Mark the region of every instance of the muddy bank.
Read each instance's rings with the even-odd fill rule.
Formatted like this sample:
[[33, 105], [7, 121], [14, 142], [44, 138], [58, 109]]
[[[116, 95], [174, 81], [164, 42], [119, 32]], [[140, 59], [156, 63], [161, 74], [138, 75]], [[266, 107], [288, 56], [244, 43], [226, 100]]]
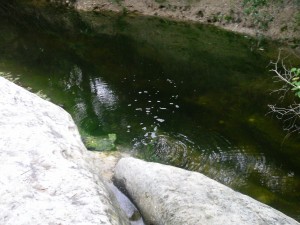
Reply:
[[[46, 0], [41, 1], [31, 0], [27, 1], [21, 0], [14, 0], [9, 2], [0, 3], [0, 9], [1, 15], [7, 15], [12, 16], [17, 15], [16, 18], [32, 16], [41, 19], [49, 20], [53, 23], [57, 22], [66, 9], [70, 8], [74, 9], [78, 12], [85, 12], [104, 13], [112, 12], [122, 15], [138, 14], [136, 15], [156, 16], [181, 21], [186, 21], [207, 24], [211, 24], [221, 28], [259, 38], [266, 37], [275, 40], [279, 40], [289, 44], [293, 47], [298, 47], [300, 42], [299, 40], [300, 34], [300, 0], [294, 0], [285, 1], [273, 0], [262, 1], [245, 0], [241, 1], [235, 0], [224, 0], [220, 1], [214, 0], [194, 0], [190, 1], [186, 0], [148, 0], [144, 1], [128, 0]], [[43, 10], [49, 3], [56, 8], [57, 18], [50, 15], [40, 14], [39, 10]], [[73, 22], [68, 21], [64, 18], [65, 25], [68, 26]]]
[[259, 37], [264, 36], [272, 39], [293, 42], [300, 37], [300, 2], [296, 0], [282, 2], [273, 0], [269, 1], [262, 1], [258, 5], [251, 1], [225, 0], [220, 1], [216, 0], [210, 0], [192, 1], [182, 0], [178, 1], [172, 0], [149, 0], [145, 1], [127, 0], [120, 1], [98, 0], [77, 0], [72, 4], [77, 10], [92, 11], [98, 12], [105, 11], [111, 11], [125, 13], [134, 13], [153, 16], [159, 16], [184, 21], [191, 21], [208, 24], [212, 24], [233, 31]]

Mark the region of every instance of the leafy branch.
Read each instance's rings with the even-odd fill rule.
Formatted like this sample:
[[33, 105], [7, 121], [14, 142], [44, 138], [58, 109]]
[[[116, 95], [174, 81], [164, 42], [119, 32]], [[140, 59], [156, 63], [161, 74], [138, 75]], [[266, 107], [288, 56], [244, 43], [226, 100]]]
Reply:
[[270, 62], [273, 67], [270, 71], [274, 73], [274, 81], [280, 83], [281, 87], [273, 91], [278, 93], [280, 97], [278, 98], [283, 102], [291, 92], [296, 96], [292, 104], [288, 105], [287, 107], [274, 105], [269, 105], [271, 112], [275, 114], [277, 118], [283, 121], [283, 129], [289, 133], [300, 132], [300, 105], [298, 101], [300, 97], [300, 68], [294, 67], [290, 69], [286, 68], [284, 61], [279, 54], [276, 62]]
[[290, 72], [294, 75], [292, 79], [293, 80], [292, 84], [295, 86], [290, 90], [295, 91], [295, 95], [299, 97], [300, 99], [300, 80], [299, 82], [300, 74], [300, 68], [294, 68], [296, 67], [292, 68]]

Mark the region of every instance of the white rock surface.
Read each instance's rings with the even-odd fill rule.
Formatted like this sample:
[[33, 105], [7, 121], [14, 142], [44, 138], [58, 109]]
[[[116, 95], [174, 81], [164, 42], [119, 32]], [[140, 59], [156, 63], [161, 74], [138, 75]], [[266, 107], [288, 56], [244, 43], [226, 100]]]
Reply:
[[235, 191], [199, 173], [187, 171], [182, 169], [155, 163], [149, 163], [133, 158], [122, 158], [116, 166], [114, 178], [117, 184], [125, 190], [140, 210], [145, 220], [148, 224], [159, 225], [254, 225], [300, 225], [295, 220], [274, 209], [251, 198]]
[[82, 142], [76, 126], [68, 113], [54, 104], [46, 101], [16, 85], [0, 77], [0, 225], [27, 225], [32, 224], [71, 225], [109, 224], [120, 225], [129, 223], [113, 200], [105, 185], [97, 174], [95, 162], [92, 153], [88, 152]]

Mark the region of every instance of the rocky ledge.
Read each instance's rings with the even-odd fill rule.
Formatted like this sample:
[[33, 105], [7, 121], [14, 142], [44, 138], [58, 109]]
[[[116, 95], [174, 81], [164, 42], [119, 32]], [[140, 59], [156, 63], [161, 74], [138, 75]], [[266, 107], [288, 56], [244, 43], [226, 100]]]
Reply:
[[0, 224], [24, 225], [33, 224], [82, 224], [86, 225], [95, 224], [103, 224], [126, 225], [130, 223], [120, 209], [113, 196], [99, 176], [100, 172], [96, 164], [95, 157], [92, 153], [88, 152], [82, 142], [76, 126], [70, 115], [61, 108], [0, 77], [0, 187]]
[[160, 225], [164, 224], [169, 225], [193, 225], [197, 224], [210, 225], [299, 225], [298, 222], [278, 211], [247, 196], [237, 192], [199, 173], [187, 171], [182, 169], [156, 163], [150, 163], [140, 160], [132, 158], [123, 158], [117, 164], [114, 177], [116, 184], [124, 190], [131, 198], [140, 210], [147, 224]]

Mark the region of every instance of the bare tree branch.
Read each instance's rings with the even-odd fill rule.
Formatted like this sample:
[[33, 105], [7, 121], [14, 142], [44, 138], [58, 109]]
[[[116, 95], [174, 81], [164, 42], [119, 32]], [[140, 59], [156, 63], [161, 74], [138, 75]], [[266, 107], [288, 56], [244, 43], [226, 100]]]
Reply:
[[[279, 94], [279, 98], [283, 103], [286, 98], [288, 94], [292, 92], [292, 89], [298, 87], [294, 82], [295, 75], [291, 70], [287, 68], [284, 62], [287, 57], [282, 58], [280, 51], [276, 62], [270, 62], [271, 66], [273, 67], [270, 71], [274, 73], [274, 78], [273, 76], [274, 82], [279, 82], [282, 86], [277, 89], [272, 91], [270, 94], [275, 93]], [[273, 113], [276, 117], [283, 122], [283, 129], [289, 133], [287, 134], [296, 133], [300, 133], [300, 103], [294, 102], [287, 107], [283, 106], [272, 105], [272, 104], [268, 105], [271, 111], [268, 113]]]

